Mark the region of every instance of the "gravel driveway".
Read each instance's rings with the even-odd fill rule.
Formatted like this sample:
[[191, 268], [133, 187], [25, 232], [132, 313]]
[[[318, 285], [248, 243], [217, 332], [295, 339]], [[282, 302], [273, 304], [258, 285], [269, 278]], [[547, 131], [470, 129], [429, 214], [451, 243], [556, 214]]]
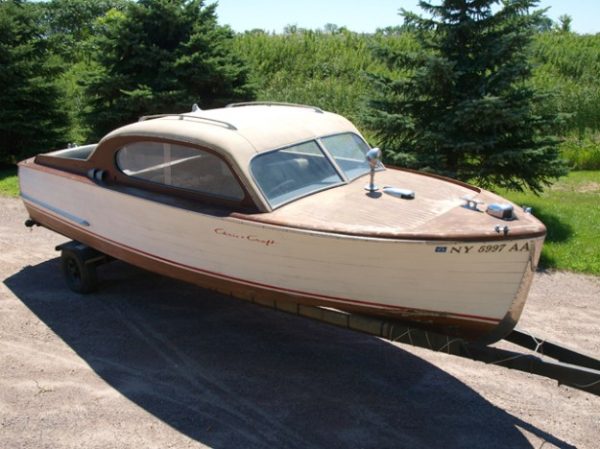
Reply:
[[[69, 291], [61, 278], [55, 245], [66, 240], [44, 229], [27, 230], [22, 224], [28, 216], [18, 200], [0, 198], [0, 448], [87, 448], [399, 448], [600, 448], [600, 398], [557, 384], [552, 380], [388, 342], [272, 311], [148, 273], [119, 262], [102, 266], [99, 272], [102, 282], [100, 292], [83, 297]], [[600, 278], [564, 273], [539, 273], [519, 327], [600, 358]]]

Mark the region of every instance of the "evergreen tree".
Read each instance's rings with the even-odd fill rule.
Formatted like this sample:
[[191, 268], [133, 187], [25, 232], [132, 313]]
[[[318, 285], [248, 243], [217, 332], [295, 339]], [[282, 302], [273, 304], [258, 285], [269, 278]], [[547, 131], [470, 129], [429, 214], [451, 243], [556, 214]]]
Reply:
[[377, 55], [386, 61], [394, 76], [371, 75], [379, 93], [371, 101], [367, 121], [376, 130], [388, 160], [411, 167], [477, 183], [484, 186], [494, 185], [520, 190], [528, 188], [538, 193], [555, 178], [564, 174], [566, 169], [559, 157], [556, 139], [547, 134], [558, 118], [556, 114], [542, 115], [534, 113], [544, 96], [532, 89], [530, 82], [531, 68], [527, 60], [527, 51], [532, 35], [543, 20], [543, 10], [532, 11], [538, 0], [503, 0], [497, 10], [492, 8], [499, 0], [443, 0], [439, 6], [422, 1], [418, 4], [431, 16], [427, 18], [402, 10], [406, 28], [415, 31], [423, 50], [412, 54], [404, 54], [382, 46], [377, 49]]
[[67, 115], [61, 107], [59, 90], [56, 84], [56, 79], [62, 69], [50, 50], [44, 29], [41, 25], [41, 9], [38, 5], [16, 0], [0, 1], [0, 87], [0, 163], [12, 163], [21, 158], [65, 144], [65, 136], [67, 124]]
[[67, 63], [76, 63], [84, 60], [89, 64], [90, 41], [92, 37], [98, 33], [98, 19], [112, 9], [123, 10], [130, 0], [50, 0], [39, 5], [43, 8], [48, 35], [52, 42], [55, 49]]
[[127, 5], [123, 12], [111, 10], [102, 21], [103, 33], [96, 40], [98, 69], [90, 75], [86, 83], [88, 95], [92, 100], [88, 120], [96, 139], [116, 127], [136, 120], [141, 115], [157, 113], [189, 111], [193, 103], [197, 103], [203, 108], [221, 106], [232, 101], [253, 99], [253, 92], [248, 83], [248, 69], [231, 51], [233, 32], [227, 27], [218, 25], [215, 12], [216, 4], [205, 6], [203, 0], [141, 0]]
[[571, 32], [572, 18], [570, 15], [564, 14], [558, 17], [558, 27], [557, 27], [559, 31], [565, 33], [569, 33]]

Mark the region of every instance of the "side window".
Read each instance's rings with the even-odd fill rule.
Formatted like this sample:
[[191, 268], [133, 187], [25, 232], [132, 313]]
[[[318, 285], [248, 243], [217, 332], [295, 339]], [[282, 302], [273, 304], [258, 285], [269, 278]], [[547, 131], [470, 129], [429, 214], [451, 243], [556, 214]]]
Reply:
[[243, 200], [244, 193], [239, 183], [225, 162], [215, 155], [205, 151], [174, 144], [154, 142], [137, 142], [126, 145], [116, 153], [116, 162], [119, 169], [125, 174], [134, 178], [141, 179], [168, 186], [194, 191], [231, 200]]

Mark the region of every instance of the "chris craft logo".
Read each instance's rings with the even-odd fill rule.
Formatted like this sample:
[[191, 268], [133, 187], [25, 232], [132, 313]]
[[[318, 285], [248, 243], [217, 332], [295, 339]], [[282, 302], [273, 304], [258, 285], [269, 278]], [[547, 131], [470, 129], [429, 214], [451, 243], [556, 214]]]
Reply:
[[250, 241], [251, 242], [262, 244], [266, 246], [271, 246], [277, 243], [273, 240], [267, 239], [262, 239], [255, 235], [236, 234], [236, 233], [229, 232], [222, 228], [215, 228], [213, 233], [227, 237]]

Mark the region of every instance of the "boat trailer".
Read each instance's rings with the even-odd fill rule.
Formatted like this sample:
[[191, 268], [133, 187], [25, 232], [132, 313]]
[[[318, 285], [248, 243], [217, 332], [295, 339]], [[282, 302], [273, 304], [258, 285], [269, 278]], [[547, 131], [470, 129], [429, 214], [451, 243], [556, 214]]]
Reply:
[[[418, 328], [410, 327], [405, 323], [323, 307], [303, 305], [287, 301], [254, 299], [247, 301], [264, 307], [333, 325], [342, 328], [367, 334], [388, 340], [392, 342], [406, 344], [473, 360], [496, 365], [553, 379], [562, 384], [596, 395], [600, 397], [600, 360], [536, 337], [525, 331], [515, 329], [503, 340], [531, 351], [527, 353], [517, 352], [480, 344]], [[116, 260], [81, 243], [72, 241], [55, 247], [61, 251], [63, 273], [70, 288], [79, 293], [88, 293], [96, 288], [96, 266]]]
[[528, 353], [517, 352], [470, 342], [466, 340], [408, 326], [404, 323], [322, 307], [308, 306], [282, 301], [252, 301], [252, 302], [269, 308], [322, 322], [339, 327], [371, 335], [397, 343], [406, 344], [469, 359], [542, 376], [557, 380], [559, 385], [563, 384], [595, 395], [600, 396], [600, 360], [536, 337], [525, 331], [515, 329], [502, 340], [532, 351]]

